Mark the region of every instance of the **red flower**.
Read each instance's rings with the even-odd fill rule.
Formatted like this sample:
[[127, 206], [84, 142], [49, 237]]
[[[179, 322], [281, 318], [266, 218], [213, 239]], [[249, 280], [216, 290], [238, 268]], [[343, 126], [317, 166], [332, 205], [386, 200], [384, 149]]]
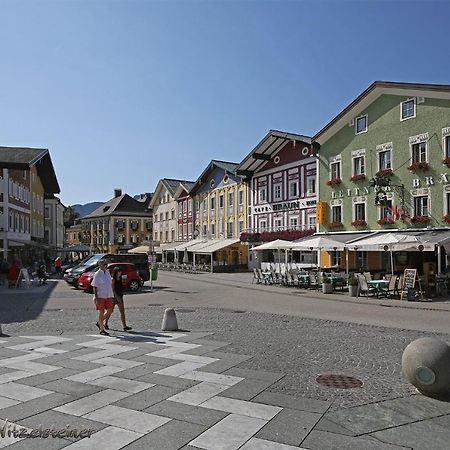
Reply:
[[443, 221], [447, 223], [450, 223], [450, 214], [448, 214], [443, 217]]
[[415, 172], [419, 170], [426, 171], [429, 169], [429, 165], [428, 162], [415, 162], [408, 167], [408, 170]]
[[381, 170], [376, 173], [376, 176], [380, 178], [387, 177], [391, 176], [393, 172], [392, 169], [383, 169], [385, 170]]
[[343, 223], [341, 222], [331, 222], [330, 224], [329, 222], [328, 228], [331, 229], [335, 229], [343, 227]]
[[392, 219], [384, 218], [382, 218], [376, 221], [380, 225], [391, 225], [395, 223], [396, 222]]
[[353, 182], [358, 182], [356, 181], [364, 180], [366, 178], [365, 174], [360, 174], [358, 175], [353, 175], [350, 180]]
[[413, 223], [420, 224], [426, 224], [430, 222], [431, 220], [432, 219], [428, 216], [415, 216], [411, 218], [411, 222]]
[[364, 220], [355, 220], [352, 222], [352, 226], [359, 227], [363, 227], [367, 225], [367, 222]]
[[341, 184], [341, 179], [339, 178], [333, 178], [335, 179], [331, 179], [327, 181], [327, 185], [329, 186], [333, 186]]
[[450, 165], [450, 156], [445, 157], [442, 161], [442, 163], [446, 165]]

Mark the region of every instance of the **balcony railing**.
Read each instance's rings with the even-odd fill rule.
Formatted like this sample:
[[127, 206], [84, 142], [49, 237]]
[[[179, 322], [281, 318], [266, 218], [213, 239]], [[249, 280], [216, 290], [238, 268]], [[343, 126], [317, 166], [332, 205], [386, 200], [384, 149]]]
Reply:
[[310, 228], [306, 225], [293, 227], [277, 227], [273, 228], [247, 229], [240, 233], [240, 240], [243, 242], [267, 242], [279, 239], [292, 241], [315, 234], [316, 228]]

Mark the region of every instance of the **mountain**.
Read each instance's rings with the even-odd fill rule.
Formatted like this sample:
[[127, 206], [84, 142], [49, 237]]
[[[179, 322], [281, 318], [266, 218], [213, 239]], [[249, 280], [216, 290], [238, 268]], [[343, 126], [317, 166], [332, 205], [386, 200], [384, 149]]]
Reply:
[[90, 202], [92, 203], [83, 204], [85, 205], [79, 204], [71, 205], [72, 207], [76, 212], [80, 214], [80, 218], [81, 218], [89, 214], [102, 205], [105, 202]]

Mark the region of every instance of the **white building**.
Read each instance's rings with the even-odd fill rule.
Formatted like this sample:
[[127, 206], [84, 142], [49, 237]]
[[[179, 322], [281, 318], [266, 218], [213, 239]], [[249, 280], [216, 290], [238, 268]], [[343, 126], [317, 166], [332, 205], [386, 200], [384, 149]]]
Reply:
[[44, 202], [45, 214], [44, 212], [45, 222], [45, 233], [44, 231], [45, 242], [51, 247], [58, 249], [64, 248], [64, 214], [65, 206], [61, 203], [60, 199], [52, 195], [46, 195]]

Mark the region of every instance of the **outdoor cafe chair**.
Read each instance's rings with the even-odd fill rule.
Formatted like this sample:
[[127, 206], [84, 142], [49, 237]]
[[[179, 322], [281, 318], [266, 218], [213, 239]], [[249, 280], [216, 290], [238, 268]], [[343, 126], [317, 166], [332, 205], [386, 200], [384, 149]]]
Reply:
[[367, 298], [369, 294], [374, 296], [377, 295], [377, 291], [374, 287], [370, 287], [368, 284], [366, 279], [364, 275], [358, 275], [357, 278], [359, 283], [358, 296], [359, 298], [360, 293], [363, 293]]
[[370, 272], [364, 272], [363, 274], [367, 282], [368, 281], [372, 281], [372, 276]]
[[310, 288], [319, 289], [319, 284], [317, 279], [315, 275], [311, 273], [309, 275], [309, 286]]
[[381, 288], [379, 293], [381, 294], [385, 294], [387, 297], [392, 298], [393, 294], [394, 296], [395, 294], [397, 282], [397, 276], [394, 275], [390, 277], [388, 286], [385, 288]]
[[262, 279], [257, 269], [255, 267], [253, 270], [254, 275], [252, 280], [252, 284], [256, 281], [257, 285], [258, 284], [262, 283]]

